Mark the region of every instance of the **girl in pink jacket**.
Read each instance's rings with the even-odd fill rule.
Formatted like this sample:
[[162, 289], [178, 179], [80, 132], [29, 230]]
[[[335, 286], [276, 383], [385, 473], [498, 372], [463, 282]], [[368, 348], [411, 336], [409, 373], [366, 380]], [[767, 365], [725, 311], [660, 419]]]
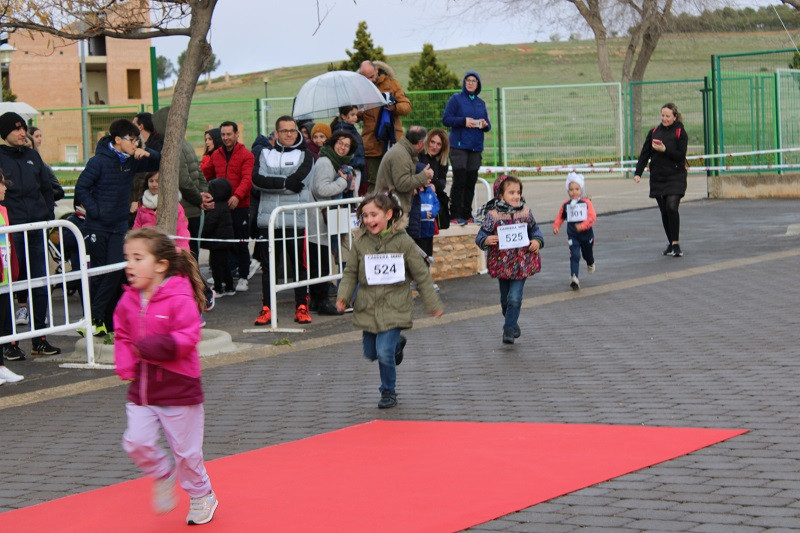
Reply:
[[[114, 312], [116, 334], [114, 348], [116, 373], [124, 380], [131, 381], [126, 402], [127, 428], [123, 437], [123, 448], [146, 475], [155, 479], [153, 490], [153, 509], [159, 513], [167, 513], [176, 507], [175, 484], [177, 480], [191, 498], [191, 508], [186, 520], [188, 524], [204, 524], [212, 519], [218, 504], [203, 462], [204, 395], [201, 380], [201, 368], [197, 347], [200, 337], [200, 310], [205, 307], [204, 286], [195, 261], [188, 251], [177, 248], [164, 232], [150, 227], [130, 231], [125, 240], [126, 276], [129, 283]], [[174, 467], [159, 443], [159, 430], [163, 431], [174, 458]]]
[[[133, 226], [133, 229], [156, 226], [158, 197], [158, 186], [159, 172], [148, 172], [145, 177], [145, 181], [147, 186], [139, 203]], [[175, 239], [175, 244], [180, 247], [189, 250], [189, 241], [190, 233], [188, 227], [188, 220], [182, 205], [178, 202], [178, 217], [176, 230], [176, 234], [179, 238]]]

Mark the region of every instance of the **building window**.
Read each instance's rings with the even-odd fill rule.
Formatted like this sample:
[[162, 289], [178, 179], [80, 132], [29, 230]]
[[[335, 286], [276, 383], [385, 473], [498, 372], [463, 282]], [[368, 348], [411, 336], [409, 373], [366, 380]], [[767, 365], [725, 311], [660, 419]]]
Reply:
[[105, 36], [100, 36], [92, 37], [87, 40], [88, 44], [88, 56], [106, 56], [106, 45]]
[[65, 162], [70, 163], [78, 163], [79, 153], [78, 149], [80, 148], [76, 145], [67, 145], [64, 147], [65, 151]]
[[127, 69], [127, 81], [128, 99], [141, 99], [141, 78], [139, 69]]

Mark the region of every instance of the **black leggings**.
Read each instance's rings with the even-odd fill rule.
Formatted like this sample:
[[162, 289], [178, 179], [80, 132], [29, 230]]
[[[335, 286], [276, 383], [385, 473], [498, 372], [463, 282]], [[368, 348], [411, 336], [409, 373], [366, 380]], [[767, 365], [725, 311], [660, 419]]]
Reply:
[[661, 214], [662, 222], [669, 244], [679, 241], [680, 219], [679, 210], [678, 212], [681, 195], [668, 195], [656, 197]]

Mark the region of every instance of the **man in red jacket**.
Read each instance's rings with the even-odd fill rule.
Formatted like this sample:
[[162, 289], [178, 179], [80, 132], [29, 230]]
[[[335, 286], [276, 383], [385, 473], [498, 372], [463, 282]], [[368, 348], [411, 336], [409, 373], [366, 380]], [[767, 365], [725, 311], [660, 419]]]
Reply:
[[252, 174], [254, 163], [254, 156], [243, 144], [239, 143], [238, 125], [231, 121], [225, 121], [220, 126], [222, 141], [222, 146], [212, 152], [209, 164], [203, 165], [201, 169], [207, 180], [222, 178], [230, 181], [233, 193], [228, 201], [233, 221], [234, 238], [244, 240], [234, 246], [239, 279], [236, 285], [236, 291], [242, 292], [248, 290], [248, 277], [250, 265], [250, 255], [247, 240], [249, 236], [249, 216], [250, 196], [252, 185]]

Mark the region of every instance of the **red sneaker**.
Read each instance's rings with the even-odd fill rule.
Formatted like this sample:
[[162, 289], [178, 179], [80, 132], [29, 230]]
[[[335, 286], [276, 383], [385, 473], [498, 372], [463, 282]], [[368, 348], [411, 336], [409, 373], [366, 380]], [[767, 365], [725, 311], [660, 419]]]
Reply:
[[254, 325], [268, 325], [271, 321], [271, 309], [267, 306], [263, 306], [259, 316], [254, 320]]
[[294, 321], [300, 323], [311, 323], [312, 319], [309, 314], [307, 306], [303, 304], [297, 306], [295, 314]]

